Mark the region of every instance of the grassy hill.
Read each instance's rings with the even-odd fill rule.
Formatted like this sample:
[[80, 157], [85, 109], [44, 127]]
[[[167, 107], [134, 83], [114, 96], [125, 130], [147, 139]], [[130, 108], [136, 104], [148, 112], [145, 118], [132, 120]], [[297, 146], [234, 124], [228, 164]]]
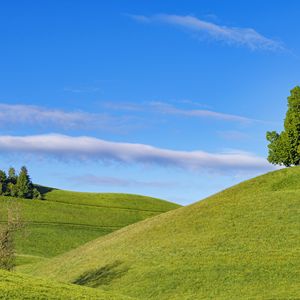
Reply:
[[63, 281], [101, 288], [141, 299], [300, 299], [299, 277], [300, 279], [300, 167], [296, 167], [272, 172], [242, 183], [195, 204], [174, 210], [126, 227], [88, 243], [74, 250], [43, 263], [27, 267], [26, 272]]
[[46, 300], [44, 299], [55, 300], [59, 299], [68, 300], [84, 299], [89, 300], [95, 299], [93, 300], [130, 300], [131, 298], [121, 295], [116, 295], [112, 293], [94, 289], [81, 287], [77, 285], [63, 284], [56, 283], [45, 279], [35, 278], [6, 271], [0, 270], [0, 299], [6, 299], [23, 300], [27, 299]]
[[[180, 207], [176, 204], [158, 199], [144, 196], [124, 194], [79, 193], [53, 189], [43, 188], [45, 200], [29, 200], [31, 199], [17, 200], [20, 204], [23, 218], [27, 224], [26, 231], [16, 237], [16, 245], [18, 256], [18, 264], [32, 263], [37, 261], [46, 259], [73, 249], [84, 243], [133, 223], [175, 208]], [[7, 203], [13, 198], [0, 197], [0, 222], [5, 222], [6, 215]]]

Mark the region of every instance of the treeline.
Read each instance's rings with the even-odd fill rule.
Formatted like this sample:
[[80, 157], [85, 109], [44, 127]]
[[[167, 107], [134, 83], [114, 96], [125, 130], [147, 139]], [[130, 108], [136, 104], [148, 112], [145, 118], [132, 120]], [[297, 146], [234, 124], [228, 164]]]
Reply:
[[29, 176], [27, 168], [23, 166], [18, 175], [13, 167], [9, 168], [8, 173], [0, 169], [0, 195], [30, 199], [42, 199], [42, 195], [34, 186]]

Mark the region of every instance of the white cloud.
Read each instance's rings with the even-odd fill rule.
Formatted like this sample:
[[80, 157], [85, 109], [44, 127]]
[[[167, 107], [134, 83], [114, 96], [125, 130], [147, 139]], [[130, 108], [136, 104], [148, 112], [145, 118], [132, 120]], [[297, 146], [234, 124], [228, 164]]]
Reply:
[[81, 111], [66, 111], [57, 109], [53, 109], [32, 105], [10, 104], [0, 103], [0, 127], [4, 128], [9, 125], [20, 125], [43, 126], [49, 126], [57, 128], [70, 129], [76, 128], [85, 129], [92, 129], [94, 128], [121, 132], [135, 126], [131, 126], [129, 122], [131, 118], [127, 116], [121, 116], [115, 117], [105, 113], [92, 113]]
[[54, 134], [47, 135], [17, 136], [0, 136], [0, 153], [27, 153], [35, 155], [49, 156], [61, 159], [80, 160], [114, 161], [129, 164], [150, 164], [162, 166], [178, 167], [183, 169], [192, 170], [233, 171], [233, 170], [246, 171], [268, 170], [272, 169], [271, 165], [264, 158], [256, 156], [252, 154], [239, 151], [223, 153], [211, 153], [203, 151], [181, 151], [154, 147], [149, 145], [128, 143], [112, 142], [86, 136], [76, 137]]
[[255, 30], [251, 28], [231, 27], [220, 25], [210, 22], [202, 20], [193, 16], [186, 15], [186, 16], [177, 15], [161, 14], [157, 15], [150, 16], [136, 15], [130, 15], [130, 17], [137, 21], [152, 23], [152, 22], [169, 24], [177, 26], [199, 34], [204, 34], [213, 39], [217, 41], [221, 41], [226, 43], [230, 45], [235, 45], [244, 46], [253, 50], [261, 49], [266, 50], [284, 50], [284, 46], [280, 42], [266, 37], [259, 33]]
[[[145, 120], [133, 115], [115, 116], [109, 113], [92, 113], [81, 111], [67, 111], [42, 107], [33, 105], [10, 104], [0, 103], [0, 128], [5, 128], [11, 125], [17, 126], [21, 126], [25, 125], [47, 127], [65, 129], [99, 129], [114, 132], [124, 133], [130, 130], [145, 126]], [[217, 112], [211, 110], [195, 109], [184, 109], [178, 108], [168, 103], [158, 102], [150, 102], [143, 105], [130, 103], [106, 103], [105, 107], [110, 110], [122, 110], [134, 112], [143, 111], [171, 115], [177, 115], [189, 117], [210, 118], [226, 121], [248, 123], [256, 120], [241, 116]]]

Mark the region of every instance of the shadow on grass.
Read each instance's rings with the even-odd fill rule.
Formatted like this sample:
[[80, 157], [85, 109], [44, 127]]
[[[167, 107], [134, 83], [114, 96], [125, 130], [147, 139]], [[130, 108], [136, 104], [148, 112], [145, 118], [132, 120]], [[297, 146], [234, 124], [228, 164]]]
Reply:
[[45, 200], [45, 195], [50, 192], [54, 190], [58, 190], [57, 189], [49, 187], [42, 186], [40, 185], [34, 184], [34, 188], [35, 188], [40, 192], [41, 196], [41, 200]]
[[127, 272], [129, 268], [122, 266], [123, 262], [119, 261], [115, 261], [114, 263], [106, 265], [97, 269], [91, 270], [84, 273], [77, 278], [72, 283], [79, 285], [82, 285], [90, 287], [97, 287], [101, 285], [106, 285], [108, 284], [115, 279], [122, 277]]
[[38, 185], [39, 184], [34, 184], [34, 187], [43, 195], [54, 190], [55, 190], [57, 189], [49, 187]]

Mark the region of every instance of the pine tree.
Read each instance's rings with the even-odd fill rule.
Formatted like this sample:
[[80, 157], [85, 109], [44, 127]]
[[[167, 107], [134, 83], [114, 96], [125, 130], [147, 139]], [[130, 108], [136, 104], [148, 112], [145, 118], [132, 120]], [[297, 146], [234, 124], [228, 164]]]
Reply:
[[21, 169], [19, 174], [17, 174], [14, 168], [10, 166], [8, 173], [8, 177], [4, 171], [0, 170], [0, 195], [23, 198], [32, 199], [32, 198], [39, 199], [43, 199], [43, 196], [37, 188], [33, 184], [30, 178], [27, 168], [24, 165]]
[[33, 185], [28, 174], [27, 168], [24, 165], [21, 169], [21, 170], [17, 179], [16, 187], [17, 191], [17, 196], [20, 198], [32, 198]]
[[15, 169], [12, 167], [10, 167], [8, 173], [8, 181], [13, 184], [16, 184], [17, 180], [17, 177]]

